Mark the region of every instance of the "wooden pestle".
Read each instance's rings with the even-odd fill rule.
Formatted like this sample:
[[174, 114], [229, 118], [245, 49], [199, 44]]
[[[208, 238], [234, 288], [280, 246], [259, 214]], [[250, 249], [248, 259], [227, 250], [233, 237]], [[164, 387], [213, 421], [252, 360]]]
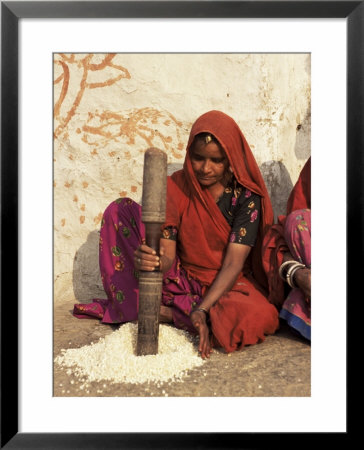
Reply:
[[[144, 159], [143, 185], [142, 200], [142, 221], [145, 225], [146, 239], [146, 245], [154, 249], [159, 256], [159, 246], [161, 234], [161, 225], [165, 222], [166, 206], [167, 176], [167, 157], [164, 152], [156, 148], [150, 148], [145, 152]], [[159, 321], [159, 315], [161, 302], [163, 274], [158, 268], [152, 272], [140, 271], [139, 276], [139, 298], [138, 321], [137, 355], [154, 355], [158, 353]]]

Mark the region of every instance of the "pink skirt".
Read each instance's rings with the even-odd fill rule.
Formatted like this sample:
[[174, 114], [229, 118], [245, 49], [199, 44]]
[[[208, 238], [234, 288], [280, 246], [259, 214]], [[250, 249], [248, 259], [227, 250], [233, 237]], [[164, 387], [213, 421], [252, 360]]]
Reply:
[[[304, 264], [311, 269], [311, 211], [308, 209], [294, 211], [288, 215], [285, 222], [284, 235], [287, 244], [294, 259]], [[311, 340], [311, 300], [305, 296], [302, 290], [298, 288], [294, 288], [289, 293], [282, 306], [280, 313], [280, 317], [286, 320], [289, 325], [307, 339]]]

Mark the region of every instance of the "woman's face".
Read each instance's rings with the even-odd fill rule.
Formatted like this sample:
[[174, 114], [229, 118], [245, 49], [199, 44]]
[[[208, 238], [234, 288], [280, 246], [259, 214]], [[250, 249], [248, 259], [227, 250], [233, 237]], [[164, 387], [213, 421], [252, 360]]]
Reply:
[[225, 153], [222, 149], [216, 142], [212, 141], [206, 144], [203, 140], [197, 139], [194, 143], [191, 149], [191, 159], [192, 167], [197, 178], [197, 179], [202, 186], [209, 187], [223, 181], [224, 175], [229, 165], [227, 157]]

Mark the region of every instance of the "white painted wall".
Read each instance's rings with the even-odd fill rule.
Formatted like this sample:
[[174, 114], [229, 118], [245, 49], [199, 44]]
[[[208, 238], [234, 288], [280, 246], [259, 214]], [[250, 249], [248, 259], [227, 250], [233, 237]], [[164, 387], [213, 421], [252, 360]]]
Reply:
[[233, 117], [241, 128], [260, 166], [270, 192], [276, 215], [284, 213], [287, 197], [310, 153], [310, 54], [77, 54], [55, 54], [54, 59], [54, 103], [55, 107], [54, 128], [54, 248], [55, 302], [73, 297], [78, 301], [85, 301], [96, 296], [105, 297], [98, 271], [98, 231], [103, 211], [109, 203], [118, 197], [126, 195], [137, 201], [141, 200], [142, 186], [143, 154], [148, 147], [155, 146], [165, 150], [168, 156], [169, 174], [182, 166], [185, 148], [191, 125], [199, 115], [212, 109], [218, 109]]

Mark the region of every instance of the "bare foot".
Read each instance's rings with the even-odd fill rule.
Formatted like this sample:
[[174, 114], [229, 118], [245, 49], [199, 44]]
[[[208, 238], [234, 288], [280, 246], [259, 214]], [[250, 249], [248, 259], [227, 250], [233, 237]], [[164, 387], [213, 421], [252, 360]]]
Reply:
[[160, 310], [159, 321], [163, 323], [170, 323], [173, 321], [172, 312], [171, 308], [169, 307], [164, 306], [160, 306]]

